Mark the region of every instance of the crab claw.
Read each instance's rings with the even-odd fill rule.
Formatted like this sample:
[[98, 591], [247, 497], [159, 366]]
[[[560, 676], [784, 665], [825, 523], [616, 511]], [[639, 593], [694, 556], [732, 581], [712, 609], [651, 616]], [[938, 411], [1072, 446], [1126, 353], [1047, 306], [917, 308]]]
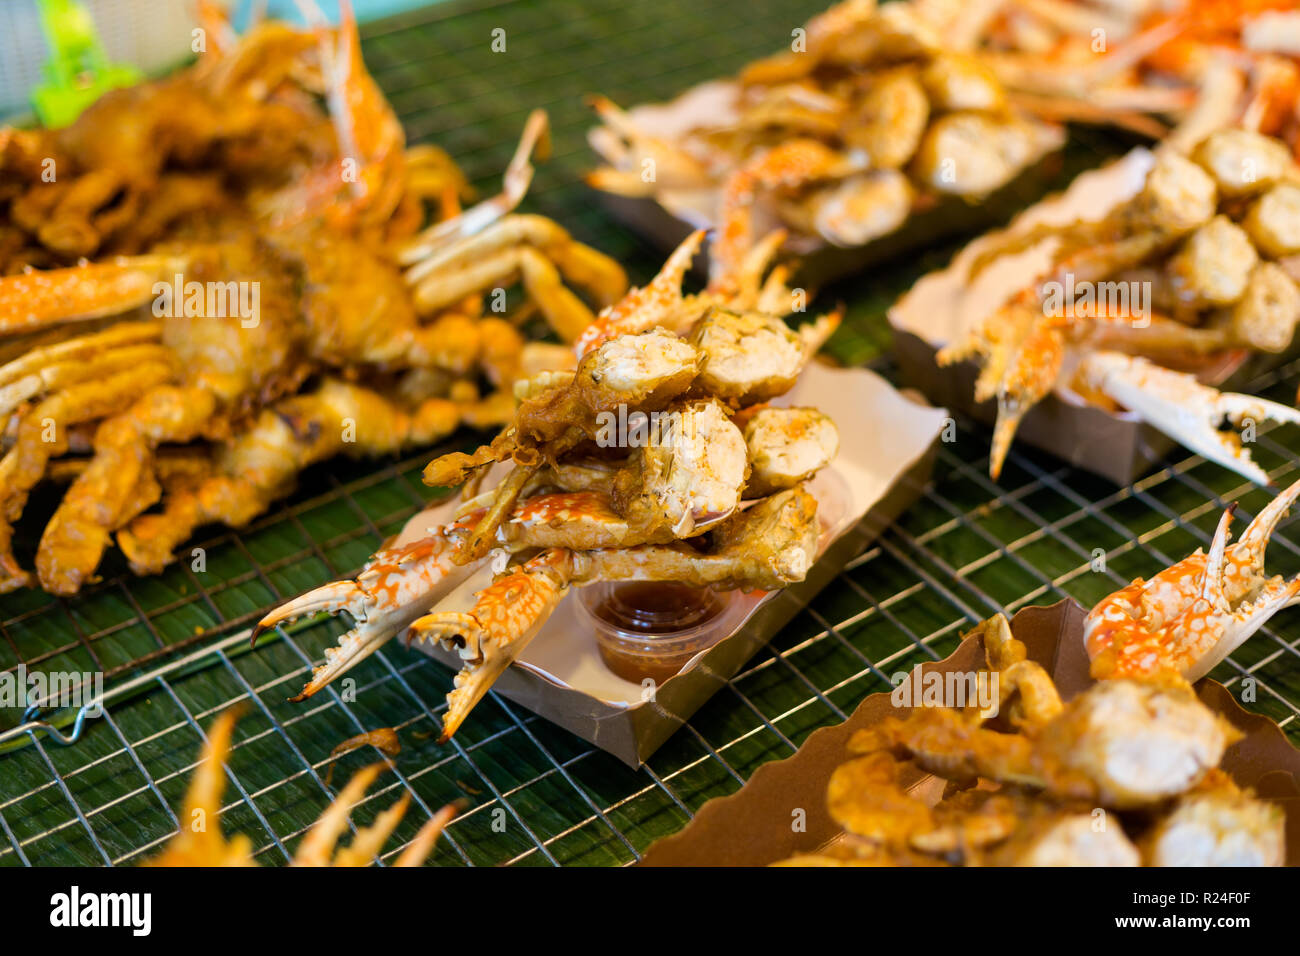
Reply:
[[292, 701], [304, 701], [380, 648], [467, 578], [477, 564], [458, 565], [451, 559], [458, 546], [441, 531], [402, 548], [383, 550], [376, 554], [354, 580], [338, 581], [319, 587], [277, 608], [261, 620], [251, 634], [252, 643], [268, 629], [314, 613], [347, 610], [355, 623], [339, 640], [337, 646], [326, 649], [326, 663], [313, 669], [312, 679]]
[[963, 341], [940, 350], [936, 358], [941, 367], [971, 358], [981, 359], [982, 367], [976, 383], [975, 398], [980, 402], [997, 398], [997, 413], [990, 453], [989, 472], [994, 481], [998, 479], [1013, 439], [1025, 415], [1055, 387], [1064, 361], [1066, 322], [1043, 314], [1041, 307], [1028, 299], [1017, 299], [979, 323]]
[[1278, 403], [1238, 393], [1222, 393], [1197, 381], [1192, 375], [1169, 370], [1140, 357], [1102, 351], [1091, 354], [1081, 362], [1076, 374], [1085, 385], [1104, 393], [1162, 432], [1191, 450], [1264, 486], [1271, 482], [1263, 469], [1253, 461], [1236, 431], [1221, 431], [1219, 426], [1225, 419], [1235, 426], [1268, 420], [1300, 424], [1300, 411]]
[[501, 577], [478, 593], [475, 605], [469, 612], [445, 612], [426, 615], [411, 624], [410, 638], [436, 640], [445, 649], [456, 652], [463, 662], [461, 671], [455, 677], [454, 688], [447, 696], [448, 709], [439, 742], [447, 743], [496, 680], [532, 640], [565, 595], [571, 575], [571, 552], [551, 548]]
[[1264, 552], [1273, 529], [1300, 494], [1300, 480], [1278, 495], [1251, 523], [1238, 543], [1229, 547], [1229, 527], [1236, 505], [1224, 512], [1208, 554], [1198, 551], [1146, 581], [1141, 578], [1099, 602], [1085, 620], [1085, 646], [1092, 661], [1091, 674], [1098, 679], [1121, 677], [1156, 679], [1176, 675], [1193, 682], [1208, 673], [1300, 594], [1300, 577], [1289, 580], [1264, 574]]
[[532, 158], [544, 159], [550, 152], [549, 117], [543, 109], [535, 109], [528, 116], [520, 141], [504, 175], [501, 193], [479, 203], [450, 219], [434, 224], [405, 244], [397, 256], [403, 266], [411, 265], [425, 259], [460, 238], [477, 234], [512, 211], [519, 205], [531, 184], [534, 173]]

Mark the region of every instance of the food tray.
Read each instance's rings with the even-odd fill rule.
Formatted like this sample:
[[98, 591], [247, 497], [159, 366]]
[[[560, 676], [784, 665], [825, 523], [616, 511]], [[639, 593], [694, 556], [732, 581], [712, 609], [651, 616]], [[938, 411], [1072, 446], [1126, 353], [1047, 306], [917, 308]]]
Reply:
[[[980, 367], [971, 360], [940, 368], [936, 361], [937, 352], [969, 326], [1025, 287], [1026, 276], [1040, 274], [1048, 263], [1046, 242], [991, 266], [973, 284], [966, 281], [969, 265], [993, 236], [977, 238], [942, 269], [923, 277], [888, 311], [896, 356], [903, 380], [933, 399], [990, 425], [996, 420], [997, 401], [975, 402], [974, 390]], [[1068, 401], [1053, 392], [1026, 414], [1014, 438], [1123, 486], [1139, 478], [1179, 445], [1176, 441], [1127, 412], [1114, 413], [1078, 400]], [[1094, 219], [1139, 190], [1155, 155], [1140, 147], [1098, 169], [1082, 173], [1064, 192], [1044, 199], [1016, 217], [1006, 231], [1011, 232], [1042, 222], [1068, 222], [1078, 218]], [[1237, 350], [1223, 355], [1197, 374], [1202, 381], [1227, 391], [1238, 390], [1257, 377], [1286, 363], [1300, 351], [1300, 342], [1284, 355]]]

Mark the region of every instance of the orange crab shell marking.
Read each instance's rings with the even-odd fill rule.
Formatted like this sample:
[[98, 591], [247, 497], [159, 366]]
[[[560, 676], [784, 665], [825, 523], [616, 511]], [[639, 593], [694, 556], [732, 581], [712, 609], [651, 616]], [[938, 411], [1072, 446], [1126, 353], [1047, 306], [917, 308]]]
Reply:
[[549, 606], [555, 602], [564, 587], [548, 571], [552, 570], [562, 575], [570, 555], [561, 549], [553, 549], [539, 555], [520, 567], [500, 578], [479, 592], [471, 614], [483, 629], [500, 643], [508, 643], [520, 637], [545, 614]]
[[[396, 608], [409, 600], [412, 595], [426, 589], [446, 572], [458, 545], [442, 535], [430, 535], [395, 553], [390, 559], [374, 564], [363, 572], [362, 577], [367, 578], [367, 589], [375, 596], [377, 605]], [[412, 577], [411, 568], [416, 568], [416, 575]]]
[[617, 516], [610, 507], [606, 496], [598, 492], [587, 491], [557, 493], [538, 496], [527, 500], [517, 509], [511, 519], [512, 523], [541, 523], [557, 525], [587, 518], [608, 518], [618, 520]]

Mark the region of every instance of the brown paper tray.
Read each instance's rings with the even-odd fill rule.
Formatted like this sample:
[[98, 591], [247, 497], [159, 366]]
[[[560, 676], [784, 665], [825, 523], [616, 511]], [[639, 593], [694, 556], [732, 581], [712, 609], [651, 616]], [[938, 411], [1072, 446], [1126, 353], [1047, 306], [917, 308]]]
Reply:
[[[652, 845], [639, 864], [647, 866], [764, 866], [797, 854], [814, 852], [841, 834], [826, 808], [826, 790], [832, 771], [847, 759], [846, 744], [854, 733], [899, 712], [886, 692], [869, 695], [845, 722], [815, 731], [792, 757], [761, 766], [739, 792], [709, 801], [683, 830]], [[1225, 687], [1207, 678], [1196, 685], [1200, 700], [1232, 722], [1245, 736], [1227, 751], [1221, 765], [1238, 783], [1283, 806], [1287, 816], [1287, 865], [1300, 865], [1300, 755], [1273, 720], [1245, 711]], [[1085, 609], [1070, 599], [1051, 606], [1024, 608], [1010, 622], [1015, 636], [1026, 644], [1030, 658], [1046, 666], [1066, 700], [1089, 685], [1088, 663], [1081, 636]], [[979, 637], [967, 638], [947, 659], [921, 665], [924, 673], [976, 670], [986, 664]], [[905, 787], [921, 783], [928, 775], [914, 768], [900, 781]], [[791, 826], [794, 809], [806, 811], [805, 829], [797, 833]]]

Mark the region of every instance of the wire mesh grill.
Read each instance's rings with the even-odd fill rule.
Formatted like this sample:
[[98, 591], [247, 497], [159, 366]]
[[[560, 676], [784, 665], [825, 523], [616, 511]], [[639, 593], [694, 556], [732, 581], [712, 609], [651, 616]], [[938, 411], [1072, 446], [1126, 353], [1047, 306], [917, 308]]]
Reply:
[[[355, 696], [331, 688], [301, 706], [285, 702], [344, 627], [338, 620], [314, 624], [249, 652], [241, 633], [264, 608], [317, 584], [349, 573], [430, 499], [418, 476], [430, 453], [385, 463], [324, 465], [307, 473], [295, 498], [241, 533], [223, 531], [197, 543], [207, 564], [199, 571], [188, 553], [162, 576], [134, 580], [110, 562], [102, 582], [71, 601], [28, 592], [0, 598], [0, 669], [106, 671], [110, 685], [131, 687], [67, 748], [43, 733], [0, 759], [0, 864], [134, 864], [155, 852], [179, 824], [176, 813], [206, 726], [215, 714], [237, 702], [245, 707], [229, 763], [224, 828], [249, 834], [263, 863], [282, 863], [343, 780], [374, 757], [362, 751], [331, 760], [332, 745], [365, 729], [396, 727], [403, 749], [353, 817], [359, 826], [406, 792], [414, 803], [383, 860], [391, 859], [431, 813], [450, 799], [468, 798], [470, 809], [451, 825], [432, 860], [440, 864], [622, 864], [635, 860], [654, 839], [680, 829], [707, 799], [735, 791], [762, 763], [790, 755], [815, 729], [843, 720], [866, 694], [890, 688], [889, 675], [952, 652], [965, 628], [994, 611], [1074, 597], [1086, 604], [1206, 543], [1226, 500], [1255, 513], [1272, 494], [1198, 458], [1177, 452], [1164, 468], [1123, 489], [1031, 450], [1014, 450], [999, 484], [986, 477], [988, 429], [959, 419], [956, 440], [941, 447], [933, 487], [878, 543], [854, 561], [638, 771], [492, 694], [449, 746], [435, 744], [451, 673], [426, 657], [391, 646], [357, 667]], [[528, 204], [628, 264], [634, 279], [645, 280], [662, 258], [598, 211], [578, 177], [592, 162], [582, 139], [590, 120], [579, 98], [596, 88], [625, 103], [664, 98], [779, 47], [824, 0], [625, 4], [612, 0], [566, 0], [545, 4], [442, 5], [377, 25], [366, 35], [366, 59], [415, 139], [441, 143], [485, 189], [498, 178], [528, 109], [541, 104], [552, 112], [556, 154], [540, 171]], [[845, 363], [868, 363], [890, 376], [884, 309], [915, 277], [945, 261], [955, 244], [825, 291], [851, 308], [830, 350]], [[1254, 709], [1278, 720], [1295, 740], [1300, 660], [1284, 614], [1213, 674], [1229, 685], [1254, 682]], [[1294, 433], [1286, 427], [1262, 433], [1252, 452], [1279, 485], [1292, 479]], [[1076, 136], [1063, 179], [1122, 147], [1094, 133]], [[1294, 397], [1300, 362], [1262, 376], [1249, 390], [1285, 402]], [[1269, 557], [1273, 571], [1300, 572], [1292, 524], [1283, 524]], [[495, 28], [506, 30], [506, 53], [490, 50]], [[24, 529], [32, 548], [40, 523]]]

